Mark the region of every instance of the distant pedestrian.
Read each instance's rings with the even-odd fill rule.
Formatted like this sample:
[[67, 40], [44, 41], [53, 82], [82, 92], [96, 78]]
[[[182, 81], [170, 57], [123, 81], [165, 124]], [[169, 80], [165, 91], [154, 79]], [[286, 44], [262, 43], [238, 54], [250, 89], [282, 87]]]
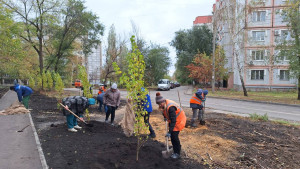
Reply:
[[19, 102], [23, 103], [23, 104], [27, 110], [29, 107], [29, 103], [30, 97], [33, 92], [33, 91], [30, 87], [26, 86], [20, 85], [17, 83], [15, 83], [15, 86], [11, 86], [10, 89], [11, 90], [15, 91], [17, 94]]
[[120, 103], [120, 92], [117, 88], [117, 84], [115, 83], [113, 83], [110, 89], [105, 92], [103, 99], [103, 104], [107, 106], [108, 109], [106, 113], [106, 117], [105, 122], [109, 124], [108, 119], [111, 114], [111, 122], [110, 120], [111, 125], [114, 125], [115, 111], [118, 107]]
[[[67, 97], [62, 100], [62, 104], [64, 105], [70, 110], [77, 115], [82, 119], [83, 119], [83, 114], [85, 110], [90, 106], [89, 101], [86, 97], [80, 96], [69, 96], [71, 97]], [[77, 130], [75, 129], [79, 129], [83, 128], [79, 126], [77, 122], [77, 118], [67, 110], [63, 109], [63, 113], [66, 117], [68, 129], [68, 131], [73, 132], [77, 132]]]
[[192, 108], [193, 114], [193, 116], [191, 122], [191, 126], [193, 127], [197, 127], [196, 120], [198, 115], [198, 118], [200, 122], [201, 125], [205, 125], [203, 105], [206, 100], [206, 96], [208, 93], [208, 91], [206, 90], [198, 89], [196, 93], [194, 94], [190, 100], [190, 108]]
[[97, 99], [98, 104], [99, 102], [99, 109], [98, 107], [99, 112], [102, 112], [102, 105], [104, 108], [105, 114], [107, 111], [107, 106], [103, 104], [103, 99], [105, 92], [100, 93], [102, 94], [98, 94]]
[[179, 132], [185, 127], [186, 121], [186, 117], [185, 113], [181, 107], [178, 104], [171, 100], [165, 99], [161, 96], [159, 92], [156, 93], [156, 99], [155, 97], [156, 102], [159, 106], [159, 110], [160, 108], [163, 112], [163, 115], [165, 119], [169, 122], [169, 131], [166, 135], [166, 137], [171, 137], [171, 141], [173, 146], [174, 153], [171, 156], [171, 158], [176, 159], [180, 158], [181, 146], [179, 138]]

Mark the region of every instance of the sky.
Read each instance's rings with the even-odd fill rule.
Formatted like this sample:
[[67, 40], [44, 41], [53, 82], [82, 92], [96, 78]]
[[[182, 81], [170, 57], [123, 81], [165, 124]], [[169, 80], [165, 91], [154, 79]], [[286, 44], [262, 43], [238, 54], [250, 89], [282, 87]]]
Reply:
[[180, 30], [192, 28], [193, 22], [197, 16], [211, 15], [212, 11], [212, 6], [215, 0], [86, 0], [85, 4], [88, 10], [92, 11], [99, 17], [100, 21], [105, 27], [104, 35], [102, 39], [104, 49], [105, 47], [109, 30], [112, 24], [114, 24], [117, 35], [123, 37], [127, 36], [129, 42], [130, 37], [129, 33], [132, 32], [132, 27], [131, 22], [133, 21], [138, 28], [142, 37], [148, 42], [152, 42], [168, 48], [170, 52], [169, 56], [172, 62], [172, 65], [169, 69], [169, 75], [173, 75], [175, 70], [176, 56], [175, 48], [169, 45], [169, 44], [175, 36], [175, 32]]

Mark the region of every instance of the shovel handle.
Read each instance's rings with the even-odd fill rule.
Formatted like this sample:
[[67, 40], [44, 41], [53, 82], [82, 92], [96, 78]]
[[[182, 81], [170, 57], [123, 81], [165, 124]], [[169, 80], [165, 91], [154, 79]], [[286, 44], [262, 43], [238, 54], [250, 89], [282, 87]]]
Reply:
[[[169, 152], [169, 139], [170, 138], [166, 137], [166, 142], [167, 152]], [[168, 133], [168, 121], [166, 121], [166, 133]]]
[[74, 113], [70, 110], [65, 107], [67, 106], [65, 106], [61, 103], [59, 103], [60, 105], [72, 114], [81, 121], [86, 124], [87, 124], [87, 123]]

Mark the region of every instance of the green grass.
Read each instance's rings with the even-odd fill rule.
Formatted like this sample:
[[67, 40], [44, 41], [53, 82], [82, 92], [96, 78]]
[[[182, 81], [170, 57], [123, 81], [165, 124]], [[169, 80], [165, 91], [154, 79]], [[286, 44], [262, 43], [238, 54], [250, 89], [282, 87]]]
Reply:
[[209, 96], [221, 97], [226, 98], [241, 99], [246, 100], [250, 100], [267, 102], [278, 103], [289, 104], [293, 104], [300, 105], [300, 100], [297, 100], [298, 94], [296, 90], [286, 91], [255, 91], [257, 92], [252, 91], [248, 91], [248, 97], [244, 96], [242, 91], [237, 91], [229, 90], [227, 91], [217, 91], [213, 93], [210, 91], [208, 95]]
[[296, 123], [283, 120], [272, 120], [276, 123], [283, 124], [283, 125], [296, 126], [300, 126], [300, 123]]
[[254, 114], [250, 114], [250, 119], [254, 120], [263, 121], [268, 121], [269, 119], [267, 113], [266, 113], [263, 115], [259, 115], [255, 113]]

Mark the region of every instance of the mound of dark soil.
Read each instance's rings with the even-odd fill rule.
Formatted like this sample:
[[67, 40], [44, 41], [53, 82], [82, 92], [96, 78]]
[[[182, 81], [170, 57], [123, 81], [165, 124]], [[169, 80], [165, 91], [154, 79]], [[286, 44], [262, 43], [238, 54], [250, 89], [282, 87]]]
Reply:
[[[180, 169], [187, 168], [197, 169], [205, 167], [193, 160], [184, 158], [176, 161], [162, 158], [161, 151], [166, 149], [162, 143], [149, 139], [143, 147], [141, 148], [138, 163], [136, 160], [136, 149], [137, 137], [132, 137], [128, 138], [123, 133], [121, 128], [112, 126], [111, 125], [95, 121], [90, 121], [95, 127], [88, 127], [81, 123], [79, 125], [84, 128], [76, 133], [67, 132], [67, 124], [54, 124], [58, 121], [64, 121], [65, 117], [59, 112], [61, 112], [57, 107], [57, 100], [35, 92], [32, 96], [30, 102], [31, 113], [35, 124], [47, 124], [47, 128], [42, 130], [38, 127], [41, 125], [36, 125], [38, 133], [45, 157], [49, 168], [62, 169], [112, 169], [116, 168], [125, 169], [137, 169], [176, 168]], [[99, 113], [96, 105], [89, 108], [90, 113]], [[122, 100], [120, 107], [124, 106], [126, 102]]]
[[92, 121], [95, 127], [90, 128], [83, 125], [83, 129], [76, 133], [71, 133], [67, 131], [67, 127], [65, 124], [57, 125], [48, 130], [45, 130], [39, 133], [44, 153], [48, 164], [50, 168], [60, 169], [75, 168], [89, 168], [93, 169], [98, 168], [108, 169], [113, 168], [134, 169], [134, 168], [138, 169], [142, 168], [146, 169], [151, 168], [155, 169], [158, 168], [203, 168], [203, 166], [192, 160], [186, 159], [182, 159], [175, 161], [168, 159], [162, 159], [161, 151], [165, 149], [163, 144], [149, 139], [142, 149], [141, 149], [138, 162], [136, 162], [136, 143], [137, 141], [135, 137], [126, 137], [122, 132], [120, 127], [114, 127], [108, 124]]

